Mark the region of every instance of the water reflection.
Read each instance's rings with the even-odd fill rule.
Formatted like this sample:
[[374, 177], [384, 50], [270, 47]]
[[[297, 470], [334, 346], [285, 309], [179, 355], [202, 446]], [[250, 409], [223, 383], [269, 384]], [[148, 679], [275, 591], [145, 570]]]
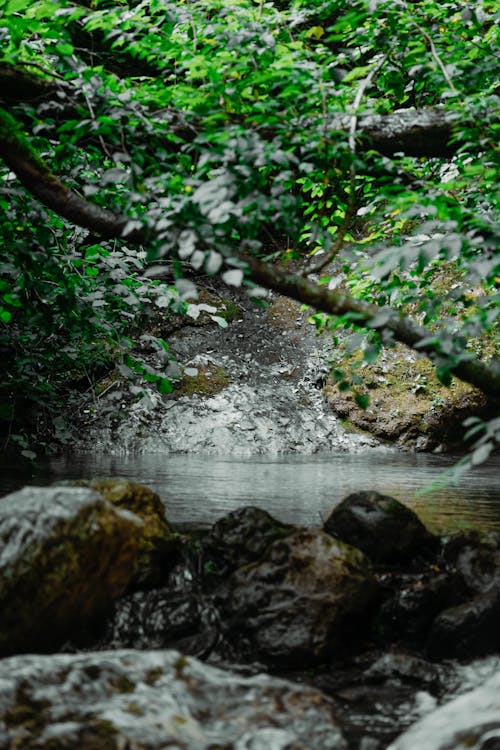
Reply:
[[500, 528], [500, 456], [496, 457], [474, 471], [461, 476], [458, 484], [438, 489], [420, 496], [419, 490], [432, 484], [456, 459], [450, 457], [371, 452], [362, 454], [322, 454], [310, 456], [286, 455], [240, 459], [209, 456], [169, 455], [97, 456], [79, 455], [47, 460], [32, 468], [28, 462], [17, 465], [1, 465], [0, 495], [25, 484], [48, 484], [59, 479], [104, 476], [123, 476], [150, 486], [165, 500], [170, 521], [181, 524], [208, 524], [229, 511], [249, 503], [268, 510], [283, 521], [312, 526], [320, 525], [322, 520], [343, 497], [352, 491], [373, 489], [394, 496], [415, 510], [430, 529], [439, 532], [471, 527]]

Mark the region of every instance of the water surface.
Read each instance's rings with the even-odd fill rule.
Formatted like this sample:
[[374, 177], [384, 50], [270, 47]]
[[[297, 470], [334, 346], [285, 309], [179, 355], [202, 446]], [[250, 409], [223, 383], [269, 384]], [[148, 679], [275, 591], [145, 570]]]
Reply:
[[176, 524], [203, 525], [211, 523], [229, 511], [250, 504], [264, 508], [283, 521], [309, 526], [319, 526], [334, 506], [348, 494], [357, 490], [374, 490], [391, 495], [413, 508], [432, 531], [443, 532], [472, 527], [500, 529], [500, 455], [495, 457], [475, 470], [461, 476], [458, 482], [421, 495], [419, 491], [435, 482], [457, 459], [453, 457], [389, 452], [368, 452], [353, 454], [278, 455], [243, 458], [192, 455], [160, 454], [113, 456], [74, 455], [44, 460], [33, 467], [28, 461], [17, 464], [0, 463], [0, 495], [27, 484], [45, 485], [61, 479], [120, 476], [145, 484], [158, 492], [165, 502], [169, 519]]

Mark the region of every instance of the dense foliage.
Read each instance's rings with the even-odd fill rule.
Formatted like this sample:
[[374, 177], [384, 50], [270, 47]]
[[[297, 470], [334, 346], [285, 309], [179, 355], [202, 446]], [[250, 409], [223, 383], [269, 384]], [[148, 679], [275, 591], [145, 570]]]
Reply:
[[[316, 325], [332, 330], [342, 327], [366, 332], [356, 339], [366, 362], [396, 340], [418, 349], [434, 361], [441, 381], [448, 384], [454, 374], [498, 398], [500, 371], [493, 344], [498, 313], [498, 92], [496, 3], [315, 0], [259, 1], [74, 0], [0, 0], [0, 185], [1, 276], [0, 281], [0, 344], [5, 370], [0, 392], [0, 417], [22, 442], [17, 423], [29, 414], [33, 432], [40, 415], [56, 415], [70, 385], [92, 384], [96, 374], [120, 359], [124, 370], [141, 374], [170, 390], [168, 343], [158, 339], [152, 344], [164, 352], [165, 369], [155, 372], [131, 355], [133, 340], [150, 308], [182, 311], [196, 291], [183, 276], [188, 267], [262, 295], [261, 286], [280, 290], [317, 309]], [[486, 426], [480, 421], [471, 426], [481, 438], [476, 460], [490, 452], [500, 432], [499, 419]], [[356, 389], [357, 376], [338, 366], [334, 372], [342, 387]], [[154, 280], [157, 263], [170, 266], [174, 277], [170, 286]]]

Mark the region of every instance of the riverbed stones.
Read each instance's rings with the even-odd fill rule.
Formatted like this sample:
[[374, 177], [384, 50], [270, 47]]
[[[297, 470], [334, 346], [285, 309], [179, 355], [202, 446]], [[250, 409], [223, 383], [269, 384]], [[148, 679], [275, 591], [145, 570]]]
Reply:
[[157, 493], [142, 484], [131, 482], [123, 478], [115, 478], [97, 478], [89, 480], [84, 479], [66, 482], [63, 484], [89, 487], [97, 492], [116, 507], [131, 511], [143, 521], [143, 526], [139, 544], [139, 553], [136, 560], [136, 568], [131, 585], [136, 588], [161, 584], [174, 553], [181, 540], [173, 532], [166, 517], [164, 503]]
[[353, 628], [354, 618], [364, 612], [372, 600], [376, 590], [376, 584], [367, 559], [360, 551], [332, 538], [320, 530], [307, 530], [303, 529], [272, 543], [259, 562], [240, 567], [216, 593], [227, 637], [246, 658], [259, 659], [269, 664], [291, 669], [314, 664], [332, 655], [341, 645], [341, 630], [348, 620]]
[[430, 534], [415, 513], [394, 498], [371, 491], [351, 494], [335, 507], [325, 522], [323, 528], [329, 534], [362, 550], [375, 563], [392, 563], [408, 561], [415, 555], [424, 555], [437, 549], [437, 539]]
[[115, 507], [91, 489], [82, 487], [60, 487], [44, 488], [28, 487], [3, 498], [0, 507], [0, 656], [28, 650], [50, 650], [80, 632], [108, 610], [112, 602], [125, 591], [133, 577], [139, 552], [143, 522], [131, 512]]
[[246, 678], [203, 664], [176, 651], [122, 651], [69, 655], [11, 657], [0, 662], [0, 748], [22, 748], [26, 750], [52, 750], [56, 748], [84, 748], [88, 750], [118, 750], [125, 747], [137, 750], [161, 750], [170, 747], [180, 750], [287, 750], [303, 748], [310, 750], [348, 750], [341, 729], [333, 717], [333, 702], [315, 689], [262, 675]]
[[451, 657], [468, 658], [500, 652], [500, 532], [481, 533], [476, 531], [467, 531], [453, 536], [446, 540], [443, 546], [442, 561], [452, 571], [461, 595], [459, 601], [454, 605], [443, 609], [435, 619], [429, 634], [427, 645], [428, 653], [435, 658], [446, 658]]

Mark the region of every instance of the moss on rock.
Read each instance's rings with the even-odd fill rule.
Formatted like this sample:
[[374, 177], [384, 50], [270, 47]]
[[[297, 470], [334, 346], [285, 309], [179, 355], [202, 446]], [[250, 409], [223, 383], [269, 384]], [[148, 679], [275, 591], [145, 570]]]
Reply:
[[[479, 413], [486, 408], [486, 398], [482, 393], [459, 380], [454, 380], [450, 387], [443, 386], [436, 377], [433, 365], [427, 360], [418, 358], [399, 344], [394, 350], [385, 353], [377, 362], [358, 370], [364, 381], [363, 394], [369, 396], [369, 406], [364, 410], [357, 405], [352, 390], [341, 391], [338, 386], [330, 383], [325, 386], [324, 394], [333, 411], [344, 420], [346, 428], [368, 432], [384, 440], [397, 443], [405, 447], [429, 450], [441, 445], [452, 448], [460, 444], [462, 436], [461, 422], [469, 415]], [[358, 352], [349, 356], [343, 354], [343, 368], [348, 370], [350, 366], [359, 367], [362, 355]]]
[[109, 610], [113, 601], [123, 594], [133, 580], [138, 556], [142, 524], [137, 516], [114, 507], [96, 492], [82, 487], [59, 487], [55, 488], [26, 488], [3, 499], [0, 511], [0, 609], [2, 616], [0, 627], [0, 655], [30, 650], [49, 650], [57, 647], [66, 639], [76, 637]]
[[135, 574], [131, 585], [139, 587], [145, 585], [151, 585], [160, 582], [163, 568], [168, 565], [168, 559], [176, 551], [178, 544], [178, 535], [172, 531], [165, 514], [165, 505], [159, 496], [152, 490], [142, 484], [131, 482], [126, 479], [119, 478], [98, 478], [90, 480], [78, 480], [68, 483], [74, 485], [88, 487], [97, 492], [108, 501], [118, 507], [132, 512], [140, 518], [144, 523], [139, 541], [139, 553], [137, 557]]
[[196, 395], [207, 397], [213, 396], [227, 387], [230, 383], [230, 379], [222, 367], [210, 363], [203, 366], [196, 366], [197, 374], [189, 376], [185, 375], [175, 386], [174, 392], [177, 397], [185, 396], [189, 397]]

